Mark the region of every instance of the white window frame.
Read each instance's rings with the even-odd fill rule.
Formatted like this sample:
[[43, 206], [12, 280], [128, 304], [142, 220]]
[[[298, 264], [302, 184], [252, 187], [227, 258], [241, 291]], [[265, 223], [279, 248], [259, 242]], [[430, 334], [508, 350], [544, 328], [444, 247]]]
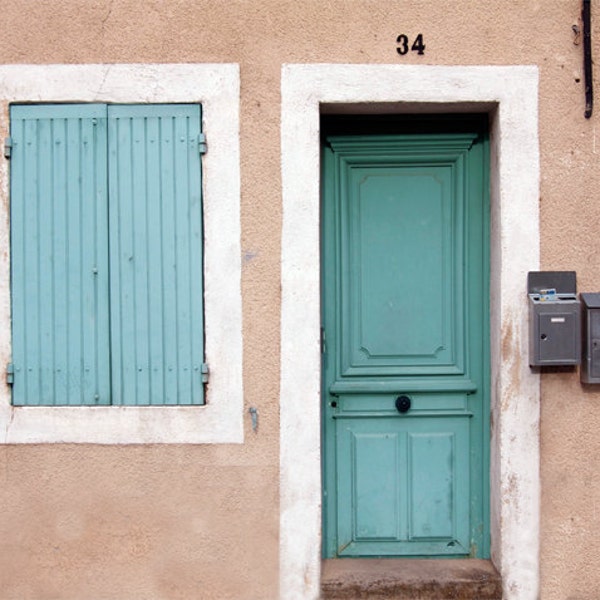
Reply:
[[[4, 380], [0, 385], [0, 443], [84, 443], [99, 444], [190, 443], [243, 443], [242, 328], [240, 238], [239, 64], [103, 64], [81, 65], [0, 65], [0, 135], [2, 139], [10, 135], [9, 104], [19, 102], [198, 103], [202, 105], [203, 131], [208, 139], [208, 151], [203, 158], [205, 361], [209, 364], [210, 375], [204, 406], [140, 406], [67, 407], [11, 406], [11, 387]], [[0, 161], [0, 333], [0, 369], [11, 363], [9, 160]]]

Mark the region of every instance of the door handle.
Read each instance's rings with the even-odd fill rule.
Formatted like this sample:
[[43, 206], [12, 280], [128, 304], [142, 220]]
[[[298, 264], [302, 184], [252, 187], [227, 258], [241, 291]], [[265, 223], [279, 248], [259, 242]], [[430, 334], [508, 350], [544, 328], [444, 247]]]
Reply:
[[401, 395], [397, 397], [395, 402], [395, 406], [398, 411], [403, 414], [407, 412], [411, 407], [411, 398], [405, 395]]

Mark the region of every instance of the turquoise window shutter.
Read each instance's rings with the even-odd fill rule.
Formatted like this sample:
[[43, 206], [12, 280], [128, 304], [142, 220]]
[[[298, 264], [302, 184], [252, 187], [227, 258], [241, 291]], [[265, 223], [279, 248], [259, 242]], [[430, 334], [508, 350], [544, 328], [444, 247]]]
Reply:
[[108, 218], [106, 138], [107, 133], [106, 110], [101, 104], [76, 105], [12, 106], [10, 111], [13, 148], [11, 159], [11, 188], [12, 322], [14, 375], [13, 405], [87, 405], [108, 404], [110, 399], [108, 259]]
[[200, 105], [110, 105], [108, 109], [109, 149], [111, 340], [112, 404], [181, 404], [204, 404], [204, 390], [202, 378], [203, 348], [203, 249], [200, 157], [198, 143], [201, 126]]
[[203, 369], [204, 353], [203, 320], [203, 247], [200, 150], [201, 112], [199, 105], [62, 105], [11, 106], [11, 221], [14, 405], [167, 405], [204, 403]]

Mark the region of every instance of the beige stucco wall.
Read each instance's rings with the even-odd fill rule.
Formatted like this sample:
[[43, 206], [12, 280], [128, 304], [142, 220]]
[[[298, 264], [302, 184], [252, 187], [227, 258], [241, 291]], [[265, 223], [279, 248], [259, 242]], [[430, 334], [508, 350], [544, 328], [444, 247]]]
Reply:
[[[427, 0], [183, 1], [97, 0], [1, 1], [0, 63], [211, 62], [240, 63], [241, 75], [242, 269], [245, 407], [259, 407], [259, 430], [254, 433], [246, 416], [244, 445], [98, 447], [82, 445], [0, 446], [0, 599], [91, 598], [215, 598], [270, 599], [278, 595], [279, 461], [278, 435], [281, 201], [280, 150], [280, 76], [282, 63], [325, 62], [463, 65], [538, 65], [540, 70], [541, 230], [542, 268], [577, 270], [580, 291], [600, 291], [600, 248], [596, 191], [600, 186], [598, 112], [589, 120], [583, 119], [582, 47], [574, 44], [572, 25], [578, 23], [580, 0], [511, 1]], [[596, 599], [600, 593], [600, 570], [595, 557], [600, 553], [600, 479], [595, 475], [600, 459], [600, 392], [580, 385], [577, 371], [559, 370], [542, 375], [541, 418], [542, 511], [541, 516], [541, 587], [543, 599]], [[397, 34], [424, 34], [425, 56], [395, 53]], [[593, 1], [595, 53], [600, 56], [600, 3]]]

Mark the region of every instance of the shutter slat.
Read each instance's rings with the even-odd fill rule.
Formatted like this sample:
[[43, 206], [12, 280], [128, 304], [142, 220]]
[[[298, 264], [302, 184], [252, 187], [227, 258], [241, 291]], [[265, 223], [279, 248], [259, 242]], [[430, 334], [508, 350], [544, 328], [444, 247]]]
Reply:
[[[157, 168], [160, 164], [160, 146], [161, 124], [159, 118], [147, 118], [147, 138], [146, 142], [147, 164], [156, 166], [146, 171], [147, 185], [146, 218], [147, 236], [147, 251], [146, 260], [149, 268], [155, 269], [160, 266], [157, 276], [148, 278], [148, 302], [147, 307], [149, 328], [154, 328], [158, 323], [162, 329], [164, 307], [163, 262], [162, 244], [163, 236], [163, 226], [161, 194], [161, 170]], [[165, 353], [165, 334], [160, 335], [149, 335], [148, 340], [149, 345], [150, 387], [155, 398], [167, 400], [169, 391], [166, 384]], [[175, 397], [172, 391], [170, 396]]]
[[[173, 123], [169, 120], [161, 122], [160, 135], [160, 148], [159, 163], [161, 178], [161, 215], [160, 250], [162, 254], [161, 269], [163, 275], [163, 301], [159, 317], [165, 322], [176, 322], [177, 300], [177, 289], [173, 284], [176, 265], [175, 217], [177, 210], [176, 204], [173, 200], [175, 192], [175, 176], [172, 141], [174, 133], [172, 127]], [[178, 356], [178, 329], [174, 328], [163, 339], [165, 374], [165, 401], [172, 403], [179, 397], [178, 388], [177, 366]], [[164, 285], [168, 280], [172, 285]]]

